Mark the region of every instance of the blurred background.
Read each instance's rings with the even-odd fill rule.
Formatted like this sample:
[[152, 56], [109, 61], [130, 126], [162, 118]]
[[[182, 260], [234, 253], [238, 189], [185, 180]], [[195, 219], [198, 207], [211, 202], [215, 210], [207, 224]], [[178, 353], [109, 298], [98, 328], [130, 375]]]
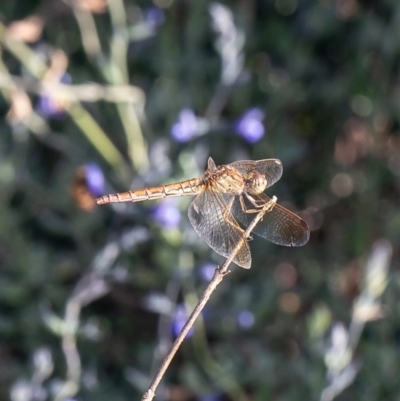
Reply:
[[400, 398], [400, 309], [396, 299], [400, 293], [399, 257], [400, 213], [399, 207], [400, 143], [400, 7], [397, 1], [327, 0], [245, 0], [220, 3], [179, 0], [132, 1], [112, 0], [11, 0], [0, 4], [0, 364], [0, 398], [14, 401], [47, 400], [139, 400], [222, 258], [209, 249], [191, 227], [186, 214], [191, 197], [151, 202], [95, 206], [96, 196], [202, 176], [209, 156], [219, 165], [242, 159], [279, 158], [284, 166], [283, 178], [266, 192], [303, 217], [312, 230], [309, 244], [300, 248], [283, 248], [256, 237], [250, 243], [253, 261], [250, 271], [231, 265], [232, 272], [220, 285], [172, 363], [160, 387], [157, 399], [177, 401], [196, 400], [394, 400]]

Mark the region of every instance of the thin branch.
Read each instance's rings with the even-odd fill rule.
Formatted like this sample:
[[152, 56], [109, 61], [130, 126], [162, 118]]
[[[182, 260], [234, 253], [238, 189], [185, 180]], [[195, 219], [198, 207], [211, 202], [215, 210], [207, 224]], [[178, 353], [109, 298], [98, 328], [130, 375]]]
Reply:
[[53, 96], [58, 99], [67, 100], [71, 102], [81, 101], [88, 102], [95, 102], [101, 100], [114, 103], [125, 102], [132, 102], [141, 108], [143, 107], [145, 100], [144, 92], [140, 88], [129, 85], [102, 85], [94, 83], [75, 85], [67, 85], [59, 83], [40, 81], [33, 79], [22, 78], [4, 73], [0, 73], [0, 88], [9, 90], [22, 89], [30, 93], [45, 96]]
[[377, 319], [382, 317], [381, 297], [386, 287], [388, 280], [388, 271], [393, 250], [390, 242], [384, 239], [380, 239], [374, 245], [366, 266], [362, 293], [354, 300], [352, 319], [348, 330], [340, 323], [333, 326], [331, 337], [331, 345], [326, 349], [324, 357], [327, 368], [327, 375], [328, 383], [321, 393], [320, 401], [332, 401], [348, 387], [352, 384], [361, 368], [361, 362], [355, 358], [356, 349], [363, 331], [367, 322]]
[[[75, 123], [82, 131], [82, 132], [107, 162], [115, 168], [125, 179], [129, 174], [130, 168], [127, 164], [122, 154], [108, 137], [104, 131], [85, 108], [81, 105], [79, 101], [75, 100], [72, 107], [66, 107], [66, 111]], [[41, 80], [48, 70], [47, 66], [31, 48], [21, 41], [13, 39], [8, 33], [6, 26], [0, 22], [0, 45], [2, 45], [14, 56], [18, 59], [21, 63], [37, 80]]]
[[78, 5], [76, 1], [63, 0], [72, 10], [74, 14], [78, 24], [80, 31], [82, 40], [82, 44], [86, 54], [89, 60], [98, 60], [104, 57], [102, 53], [100, 41], [95, 23], [93, 16], [91, 12]]
[[64, 319], [60, 327], [60, 336], [62, 340], [62, 347], [66, 362], [67, 370], [67, 378], [55, 396], [54, 401], [61, 401], [67, 398], [75, 396], [79, 389], [80, 385], [82, 369], [80, 356], [77, 347], [77, 336], [79, 328], [79, 323], [81, 311], [83, 307], [100, 298], [108, 292], [109, 288], [102, 276], [94, 273], [84, 275], [78, 283], [71, 297], [68, 301], [66, 306]]
[[[129, 36], [126, 11], [122, 0], [108, 0], [108, 4], [113, 31], [110, 47], [111, 52], [109, 63], [110, 70], [109, 81], [114, 84], [127, 84], [129, 81], [129, 77], [127, 57], [129, 44]], [[127, 153], [133, 166], [139, 171], [147, 168], [149, 164], [147, 153], [147, 144], [145, 140], [140, 126], [138, 112], [135, 108], [133, 103], [127, 102], [123, 104], [117, 103], [117, 110], [124, 129], [128, 147]]]
[[[141, 401], [151, 401], [154, 397], [157, 388], [172, 360], [186, 336], [190, 329], [208, 301], [210, 297], [217, 287], [222, 281], [225, 276], [231, 272], [227, 269], [242, 246], [242, 242], [240, 241], [235, 248], [228, 259], [224, 262], [222, 266], [216, 269], [213, 277], [187, 321], [173, 344], [171, 349], [165, 358], [161, 366], [149, 388], [144, 394]], [[248, 239], [251, 232], [259, 221], [263, 218], [264, 214], [272, 210], [276, 203], [277, 198], [274, 196], [255, 217], [244, 233], [243, 241]]]

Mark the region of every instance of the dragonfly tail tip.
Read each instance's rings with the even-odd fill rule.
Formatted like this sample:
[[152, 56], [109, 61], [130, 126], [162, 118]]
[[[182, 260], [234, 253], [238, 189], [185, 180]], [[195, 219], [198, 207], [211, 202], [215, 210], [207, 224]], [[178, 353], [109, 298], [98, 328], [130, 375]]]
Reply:
[[101, 197], [96, 199], [96, 203], [99, 205], [104, 204], [106, 203], [106, 199], [105, 201], [104, 197]]

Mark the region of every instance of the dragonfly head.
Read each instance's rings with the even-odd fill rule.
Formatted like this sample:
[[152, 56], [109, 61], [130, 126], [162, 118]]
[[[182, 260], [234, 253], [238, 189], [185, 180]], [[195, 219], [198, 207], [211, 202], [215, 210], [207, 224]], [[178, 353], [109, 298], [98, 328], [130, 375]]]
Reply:
[[267, 181], [266, 176], [255, 170], [253, 170], [248, 172], [245, 176], [245, 186], [248, 192], [254, 194], [258, 194], [263, 193], [267, 186]]

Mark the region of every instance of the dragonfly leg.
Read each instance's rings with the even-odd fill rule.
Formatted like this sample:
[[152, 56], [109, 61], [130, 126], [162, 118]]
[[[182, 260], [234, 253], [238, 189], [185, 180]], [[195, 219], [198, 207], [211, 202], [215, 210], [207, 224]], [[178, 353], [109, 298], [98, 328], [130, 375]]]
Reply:
[[253, 199], [250, 195], [246, 194], [247, 199], [251, 202], [254, 207], [255, 205], [255, 209], [249, 209], [246, 205], [244, 201], [244, 199], [242, 195], [240, 195], [240, 202], [242, 209], [245, 213], [258, 213], [263, 207], [262, 205], [258, 205], [254, 198]]
[[272, 209], [276, 203], [276, 198], [274, 197], [267, 203], [261, 205], [257, 203], [255, 199], [248, 194], [246, 194], [247, 199], [251, 202], [254, 207], [255, 205], [255, 209], [249, 209], [246, 205], [245, 203], [242, 195], [240, 195], [240, 202], [242, 209], [245, 213], [258, 213], [265, 208], [266, 213], [267, 212], [271, 210], [273, 210]]
[[243, 229], [235, 222], [237, 221], [232, 221], [232, 216], [231, 211], [233, 203], [235, 199], [236, 198], [232, 197], [226, 207], [223, 213], [223, 217], [226, 222], [227, 222], [232, 226], [242, 232], [243, 232]]

